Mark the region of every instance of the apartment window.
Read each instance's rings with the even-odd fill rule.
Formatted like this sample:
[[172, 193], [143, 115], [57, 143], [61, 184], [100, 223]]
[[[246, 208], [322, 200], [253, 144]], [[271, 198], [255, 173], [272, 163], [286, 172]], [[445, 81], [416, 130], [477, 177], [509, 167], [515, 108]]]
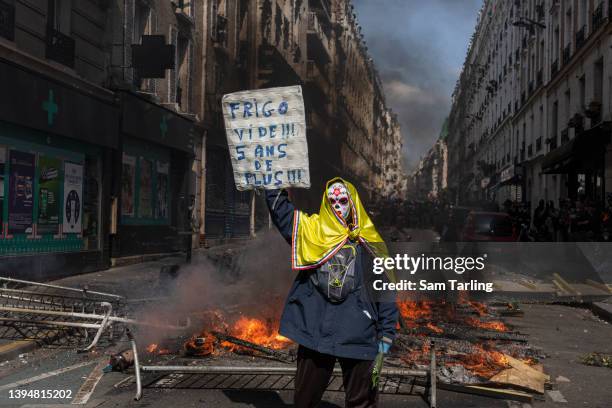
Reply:
[[604, 72], [603, 59], [600, 59], [595, 63], [594, 68], [593, 94], [593, 100], [601, 103], [603, 99], [603, 78]]
[[14, 41], [15, 29], [15, 7], [13, 4], [9, 4], [5, 2], [0, 1], [0, 36], [10, 41]]
[[551, 121], [551, 137], [550, 150], [553, 150], [557, 146], [558, 124], [558, 101], [554, 101], [552, 108]]
[[585, 108], [586, 104], [586, 98], [585, 94], [586, 86], [585, 76], [583, 75], [579, 80], [579, 101], [580, 105], [579, 110], [581, 111]]
[[570, 0], [566, 1], [566, 9], [564, 26], [564, 38], [565, 38], [564, 42], [565, 46], [571, 44], [571, 39], [573, 31], [572, 24], [572, 12]]
[[66, 35], [70, 35], [71, 11], [71, 0], [48, 0], [48, 9], [47, 22], [48, 28], [53, 29]]
[[[146, 3], [140, 0], [135, 0], [134, 5], [133, 27], [132, 40], [134, 44], [141, 44], [142, 36], [151, 34], [151, 9]], [[135, 69], [133, 75], [133, 84], [138, 90], [152, 92], [154, 91], [154, 79], [141, 79]]]
[[189, 111], [189, 92], [190, 86], [189, 82], [190, 78], [190, 42], [188, 38], [179, 34], [177, 40], [176, 87], [176, 102], [181, 110], [185, 112]]
[[578, 8], [578, 23], [577, 27], [578, 29], [585, 28], [586, 30], [587, 20], [587, 10], [588, 6], [587, 1], [579, 1], [577, 2]]
[[194, 4], [193, 0], [177, 0], [176, 3], [178, 9], [183, 13], [188, 16], [193, 16], [194, 12], [193, 8]]
[[49, 0], [47, 4], [47, 26], [45, 50], [45, 54], [46, 58], [60, 63], [70, 68], [74, 68], [75, 58], [75, 43], [74, 39], [70, 37], [71, 11], [71, 0]]
[[133, 42], [139, 44], [141, 43], [141, 37], [151, 33], [150, 21], [151, 19], [151, 11], [149, 6], [140, 0], [135, 0], [134, 17], [134, 23]]

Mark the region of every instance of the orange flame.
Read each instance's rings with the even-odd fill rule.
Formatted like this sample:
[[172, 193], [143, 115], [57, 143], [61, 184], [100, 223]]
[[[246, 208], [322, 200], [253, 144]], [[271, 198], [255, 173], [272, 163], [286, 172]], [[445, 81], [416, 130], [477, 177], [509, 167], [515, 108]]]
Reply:
[[508, 327], [504, 323], [500, 321], [481, 321], [477, 319], [473, 318], [467, 318], [466, 323], [473, 327], [474, 327], [503, 332], [509, 331]]
[[504, 353], [493, 350], [488, 350], [479, 345], [474, 345], [476, 350], [471, 353], [463, 355], [460, 358], [463, 366], [480, 377], [489, 378], [496, 374], [502, 370], [509, 367], [509, 360]]
[[147, 353], [155, 353], [161, 355], [170, 354], [170, 350], [165, 348], [159, 348], [158, 344], [154, 343], [151, 344], [149, 344], [146, 348]]
[[443, 329], [440, 328], [434, 324], [430, 322], [428, 322], [427, 325], [428, 328], [434, 332], [439, 334], [443, 333]]
[[[230, 331], [231, 335], [240, 339], [244, 340], [266, 347], [274, 349], [282, 349], [287, 347], [291, 342], [290, 340], [278, 333], [278, 327], [272, 327], [272, 324], [267, 324], [263, 320], [255, 318], [248, 318], [242, 315], [235, 323]], [[223, 342], [222, 345], [231, 349], [235, 349], [237, 346], [228, 342]]]

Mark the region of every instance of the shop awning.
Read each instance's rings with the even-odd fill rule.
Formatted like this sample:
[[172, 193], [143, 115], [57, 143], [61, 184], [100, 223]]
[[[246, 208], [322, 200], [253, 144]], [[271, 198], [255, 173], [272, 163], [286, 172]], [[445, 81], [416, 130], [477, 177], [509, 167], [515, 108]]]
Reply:
[[542, 163], [543, 174], [565, 174], [580, 171], [593, 170], [602, 168], [603, 164], [603, 160], [597, 160], [604, 151], [604, 147], [610, 142], [610, 123], [606, 122], [581, 133], [563, 145], [553, 150], [544, 156]]

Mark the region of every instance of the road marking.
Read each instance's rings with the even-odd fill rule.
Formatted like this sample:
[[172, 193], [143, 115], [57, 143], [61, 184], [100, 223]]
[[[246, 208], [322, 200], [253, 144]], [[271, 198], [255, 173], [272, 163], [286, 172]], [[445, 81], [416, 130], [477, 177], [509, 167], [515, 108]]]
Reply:
[[8, 384], [0, 386], [0, 391], [11, 389], [32, 383], [38, 381], [51, 377], [59, 375], [70, 371], [90, 365], [95, 363], [97, 361], [86, 361], [70, 366], [44, 373], [37, 376], [25, 379]]
[[106, 360], [101, 360], [93, 369], [82, 385], [77, 392], [74, 398], [71, 403], [75, 405], [80, 404], [86, 404], [93, 393], [98, 383], [104, 374], [103, 369], [108, 364]]

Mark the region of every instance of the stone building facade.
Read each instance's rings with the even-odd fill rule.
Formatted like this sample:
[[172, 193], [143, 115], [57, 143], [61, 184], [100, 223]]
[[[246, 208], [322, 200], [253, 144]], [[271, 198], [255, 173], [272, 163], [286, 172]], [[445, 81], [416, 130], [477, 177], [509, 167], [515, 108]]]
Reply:
[[463, 69], [454, 92], [449, 125], [449, 186], [457, 202], [464, 203], [491, 198], [500, 203], [506, 200], [530, 202], [533, 209], [540, 199], [551, 200], [584, 198], [601, 203], [607, 193], [612, 192], [612, 156], [610, 143], [612, 100], [612, 61], [610, 53], [611, 6], [608, 0], [534, 0], [521, 2], [509, 1], [484, 1]]
[[0, 71], [4, 86], [0, 101], [0, 273], [10, 275], [27, 269], [30, 278], [44, 278], [105, 268], [114, 263], [144, 259], [197, 246], [253, 236], [256, 230], [269, 226], [266, 206], [260, 195], [235, 189], [221, 112], [221, 96], [239, 90], [300, 84], [303, 88], [306, 106], [312, 189], [292, 191], [293, 198], [304, 210], [316, 210], [325, 180], [340, 175], [356, 183], [365, 201], [399, 194], [401, 182], [401, 136], [397, 121], [386, 105], [383, 90], [348, 0], [0, 0]]
[[[0, 66], [3, 88], [0, 98], [0, 253], [0, 274], [30, 279], [42, 279], [106, 268], [114, 262], [185, 250], [191, 229], [188, 211], [194, 176], [191, 166], [204, 132], [198, 124], [201, 113], [196, 79], [197, 71], [201, 72], [194, 9], [184, 2], [131, 0], [1, 0], [0, 5]], [[147, 64], [137, 68], [132, 53], [143, 49], [160, 60], [166, 51], [167, 62], [156, 79], [146, 72]]]
[[365, 200], [400, 194], [403, 179], [401, 169], [401, 133], [396, 118], [386, 105], [383, 88], [363, 40], [350, 0], [269, 0], [235, 1], [211, 0], [206, 2], [209, 28], [203, 31], [206, 70], [204, 123], [207, 130], [206, 153], [206, 187], [202, 189], [207, 199], [201, 199], [204, 222], [199, 233], [209, 242], [245, 237], [268, 225], [267, 209], [262, 196], [251, 193], [240, 193], [235, 190], [226, 143], [220, 101], [223, 94], [240, 90], [300, 84], [304, 88], [311, 177], [311, 190], [295, 189], [290, 192], [298, 205], [308, 211], [317, 211], [325, 181], [335, 176], [346, 177], [357, 186]]
[[425, 200], [448, 199], [447, 195], [448, 191], [448, 148], [446, 142], [448, 135], [448, 120], [446, 120], [438, 139], [434, 145], [419, 162], [415, 170], [411, 173], [410, 177], [411, 197], [421, 200]]

